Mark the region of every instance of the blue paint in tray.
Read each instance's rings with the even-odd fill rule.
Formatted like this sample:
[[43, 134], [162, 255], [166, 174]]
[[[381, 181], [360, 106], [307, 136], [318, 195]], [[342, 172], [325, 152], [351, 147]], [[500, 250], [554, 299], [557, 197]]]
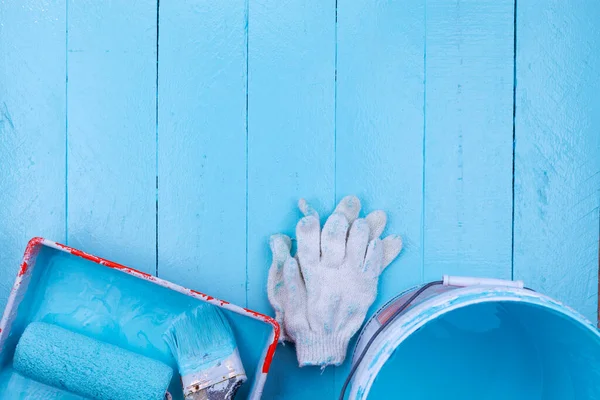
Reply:
[[[62, 392], [20, 376], [12, 370], [11, 365], [15, 347], [24, 329], [29, 323], [39, 321], [49, 323], [160, 361], [172, 367], [175, 372], [169, 389], [175, 400], [183, 398], [176, 363], [162, 337], [172, 321], [185, 311], [191, 310], [203, 303], [202, 301], [75, 256], [48, 248], [42, 248], [38, 257], [27, 292], [18, 309], [18, 315], [12, 326], [11, 333], [5, 350], [2, 354], [3, 369], [0, 375], [0, 387], [4, 389], [3, 396], [22, 398], [60, 398]], [[254, 335], [262, 333], [266, 339], [269, 330], [262, 324], [232, 313], [227, 313], [240, 349], [241, 357], [249, 377], [253, 375], [261, 353], [246, 338], [242, 332], [253, 331]], [[239, 395], [246, 396], [250, 384], [246, 382]]]

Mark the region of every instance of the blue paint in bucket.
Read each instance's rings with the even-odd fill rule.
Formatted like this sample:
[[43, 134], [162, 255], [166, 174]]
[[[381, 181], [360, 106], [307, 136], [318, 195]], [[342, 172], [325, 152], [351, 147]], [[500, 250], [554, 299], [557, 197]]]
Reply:
[[[497, 400], [504, 399], [518, 400], [545, 399], [551, 400], [600, 399], [600, 334], [593, 325], [573, 310], [541, 294], [514, 287], [477, 285], [469, 287], [440, 286], [429, 289], [377, 337], [358, 366], [351, 385], [350, 399], [387, 398], [394, 392], [410, 400], [449, 399]], [[390, 316], [391, 312], [419, 288], [413, 288], [392, 300], [373, 317], [361, 332], [354, 361], [376, 328]]]

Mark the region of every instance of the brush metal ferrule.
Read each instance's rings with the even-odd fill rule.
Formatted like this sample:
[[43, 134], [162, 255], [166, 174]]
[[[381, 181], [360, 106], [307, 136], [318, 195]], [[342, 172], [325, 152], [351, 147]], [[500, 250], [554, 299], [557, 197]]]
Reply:
[[184, 395], [186, 399], [194, 399], [193, 395], [206, 389], [213, 386], [218, 385], [230, 380], [235, 381], [238, 388], [247, 378], [239, 354], [237, 347], [232, 354], [217, 364], [211, 367], [195, 373], [185, 375], [181, 377]]
[[245, 381], [238, 376], [219, 383], [196, 392], [188, 394], [185, 398], [185, 400], [231, 400], [235, 398], [238, 390]]

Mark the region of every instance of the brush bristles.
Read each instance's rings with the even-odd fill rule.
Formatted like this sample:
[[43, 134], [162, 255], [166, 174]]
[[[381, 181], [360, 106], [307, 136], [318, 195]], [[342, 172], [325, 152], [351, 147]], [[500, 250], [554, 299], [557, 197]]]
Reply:
[[176, 318], [163, 336], [177, 362], [181, 376], [195, 373], [218, 364], [233, 352], [237, 348], [230, 324], [219, 308], [210, 304], [206, 303]]

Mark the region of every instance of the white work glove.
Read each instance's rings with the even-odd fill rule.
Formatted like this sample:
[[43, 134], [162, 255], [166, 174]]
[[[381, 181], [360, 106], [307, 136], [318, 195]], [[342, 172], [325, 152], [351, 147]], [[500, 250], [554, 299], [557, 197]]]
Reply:
[[273, 255], [273, 262], [269, 271], [268, 290], [269, 299], [276, 312], [276, 318], [283, 328], [282, 340], [295, 342], [299, 366], [314, 365], [339, 365], [344, 361], [350, 338], [357, 332], [377, 294], [378, 279], [383, 270], [398, 254], [403, 246], [399, 236], [389, 236], [382, 240], [378, 238], [385, 228], [386, 216], [383, 211], [374, 211], [365, 218], [357, 218], [360, 210], [360, 203], [357, 197], [347, 196], [339, 203], [334, 212], [327, 220], [321, 232], [318, 214], [302, 199], [298, 204], [304, 216], [296, 226], [297, 253], [295, 258], [291, 256], [291, 241], [289, 237], [279, 234], [271, 237], [270, 245]]

